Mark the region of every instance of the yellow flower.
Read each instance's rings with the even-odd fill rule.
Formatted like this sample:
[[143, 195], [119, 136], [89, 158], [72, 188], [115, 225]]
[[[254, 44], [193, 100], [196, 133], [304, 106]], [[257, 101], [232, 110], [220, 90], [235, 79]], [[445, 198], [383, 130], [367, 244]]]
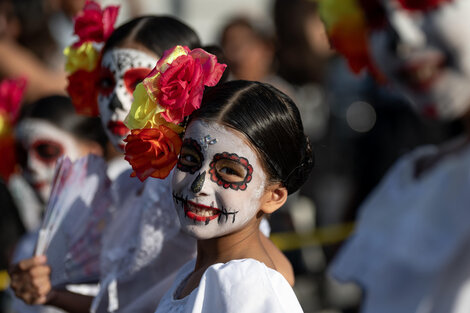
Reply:
[[155, 114], [151, 120], [149, 120], [149, 122], [151, 126], [151, 128], [156, 128], [160, 125], [163, 125], [169, 128], [178, 134], [182, 133], [183, 129], [184, 131], [183, 127], [182, 127], [177, 124], [171, 123], [172, 122], [168, 122], [160, 115], [162, 114]]
[[0, 137], [1, 137], [5, 135], [10, 133], [11, 131], [11, 129], [10, 124], [6, 115], [0, 114]]
[[161, 115], [165, 110], [155, 102], [151, 100], [142, 83], [139, 83], [136, 88], [133, 94], [134, 99], [130, 111], [125, 120], [126, 126], [130, 129], [157, 128], [161, 125], [164, 125], [179, 134], [183, 131], [183, 128], [178, 125], [166, 121]]
[[158, 114], [164, 111], [164, 109], [158, 106], [156, 102], [150, 99], [145, 87], [144, 87], [143, 83], [139, 83], [136, 87], [133, 96], [134, 99], [129, 113], [125, 121], [126, 124], [129, 129], [141, 129], [146, 127], [150, 120], [153, 120], [154, 115]]
[[319, 3], [319, 11], [322, 19], [325, 24], [328, 33], [337, 25], [342, 23], [346, 19], [351, 19], [355, 22], [353, 23], [362, 24], [365, 22], [362, 10], [356, 0], [320, 0]]
[[85, 42], [77, 48], [70, 46], [64, 49], [64, 54], [67, 58], [65, 68], [67, 72], [71, 74], [75, 72], [80, 69], [90, 72], [96, 68], [99, 58], [99, 52], [95, 48], [91, 42]]
[[176, 124], [166, 121], [160, 114], [166, 110], [158, 104], [159, 80], [161, 75], [175, 59], [183, 55], [188, 55], [189, 49], [182, 46], [176, 46], [176, 47], [164, 54], [155, 67], [142, 82], [137, 85], [133, 94], [134, 99], [130, 111], [125, 120], [126, 126], [130, 129], [157, 128], [158, 126], [163, 125], [171, 129], [177, 133], [181, 133], [184, 129]]

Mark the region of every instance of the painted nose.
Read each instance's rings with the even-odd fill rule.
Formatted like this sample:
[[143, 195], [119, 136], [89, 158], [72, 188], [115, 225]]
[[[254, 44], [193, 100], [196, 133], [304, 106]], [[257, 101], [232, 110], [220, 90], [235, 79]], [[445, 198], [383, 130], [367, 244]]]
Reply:
[[109, 104], [109, 110], [113, 112], [114, 112], [118, 109], [122, 110], [124, 109], [122, 104], [118, 98], [116, 94], [115, 92]]
[[195, 179], [191, 185], [191, 191], [194, 193], [199, 193], [202, 189], [205, 181], [206, 171], [199, 173], [199, 174]]

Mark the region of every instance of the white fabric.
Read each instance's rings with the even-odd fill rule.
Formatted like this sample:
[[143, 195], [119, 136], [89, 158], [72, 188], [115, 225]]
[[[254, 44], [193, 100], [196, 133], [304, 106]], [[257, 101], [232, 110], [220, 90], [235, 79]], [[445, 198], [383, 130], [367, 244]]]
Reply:
[[[171, 195], [170, 188], [171, 174], [166, 180], [148, 179], [142, 184], [137, 178], [129, 178], [130, 171], [126, 171], [114, 182], [112, 187], [115, 196], [116, 206], [111, 224], [106, 230], [103, 241], [103, 249], [101, 259], [102, 276], [100, 290], [92, 305], [92, 312], [108, 312], [109, 307], [118, 312], [153, 312], [157, 306], [160, 299], [169, 287], [178, 269], [195, 255], [195, 240], [180, 231], [180, 227]], [[110, 293], [118, 295], [116, 299], [112, 299], [110, 307], [108, 299]], [[153, 296], [145, 296], [150, 289], [153, 290]], [[116, 288], [108, 288], [116, 281]], [[126, 309], [129, 307], [138, 307], [139, 309]]]
[[158, 307], [156, 313], [174, 313], [178, 312], [193, 313], [233, 313], [238, 312], [269, 313], [286, 312], [290, 313], [303, 312], [301, 307], [290, 285], [280, 273], [253, 259], [241, 259], [223, 263], [218, 263], [211, 266], [204, 272], [199, 285], [191, 294], [181, 299], [175, 299], [175, 292], [184, 285], [185, 280], [194, 268], [195, 260], [188, 262], [180, 271], [172, 287], [165, 295]]
[[[448, 155], [417, 179], [414, 177], [415, 161], [423, 156], [431, 156], [437, 154], [437, 148], [431, 146], [420, 148], [399, 160], [361, 208], [355, 233], [336, 258], [331, 269], [333, 276], [343, 281], [355, 281], [365, 289], [365, 300], [361, 312], [397, 313], [418, 312], [470, 312], [467, 302], [456, 299], [460, 291], [468, 293], [463, 287], [470, 278], [470, 189], [470, 145], [458, 153]], [[460, 305], [467, 305], [465, 310]]]

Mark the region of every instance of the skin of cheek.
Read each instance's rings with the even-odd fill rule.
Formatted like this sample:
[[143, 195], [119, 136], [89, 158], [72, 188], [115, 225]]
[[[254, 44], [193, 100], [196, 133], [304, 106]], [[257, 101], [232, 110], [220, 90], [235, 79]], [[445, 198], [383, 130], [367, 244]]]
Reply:
[[[201, 149], [204, 155], [204, 161], [200, 169], [193, 174], [176, 169], [173, 178], [173, 194], [176, 208], [183, 230], [197, 239], [206, 239], [220, 237], [237, 231], [241, 229], [257, 216], [260, 206], [260, 200], [264, 192], [266, 181], [266, 175], [255, 153], [234, 131], [215, 123], [206, 123], [199, 120], [191, 123], [187, 130], [185, 138], [191, 138], [197, 141], [209, 135], [213, 138], [217, 138], [217, 143]], [[252, 178], [246, 185], [246, 190], [226, 188], [215, 183], [209, 174], [210, 164], [215, 154], [226, 152], [233, 154], [235, 150], [238, 156], [246, 158], [253, 169]], [[194, 204], [215, 208], [221, 211], [217, 217], [211, 220], [199, 221], [188, 216], [185, 211]], [[197, 194], [192, 189], [193, 183], [202, 172], [205, 176], [202, 188]]]
[[[98, 104], [103, 126], [111, 142], [118, 150], [123, 151], [124, 139], [127, 135], [128, 131], [123, 135], [124, 131], [122, 129], [124, 121], [132, 105], [133, 97], [126, 86], [124, 79], [125, 74], [130, 70], [138, 68], [143, 69], [148, 69], [149, 73], [159, 59], [136, 49], [116, 48], [106, 52], [103, 57], [101, 66], [114, 76], [114, 88], [111, 93], [105, 94], [100, 92], [98, 96]], [[142, 75], [141, 79], [146, 77]]]
[[[382, 73], [386, 76], [396, 89], [409, 99], [416, 111], [424, 116], [448, 120], [460, 117], [469, 110], [470, 102], [470, 48], [470, 44], [461, 38], [470, 38], [470, 26], [457, 29], [457, 25], [469, 25], [468, 15], [470, 17], [470, 2], [462, 0], [456, 0], [451, 3], [446, 3], [431, 13], [423, 13], [418, 23], [406, 16], [406, 12], [399, 10], [396, 5], [392, 11], [388, 5], [390, 23], [391, 27], [398, 37], [398, 49], [392, 49], [390, 43], [393, 37], [391, 29], [373, 30], [370, 40], [372, 57]], [[441, 57], [445, 59], [444, 66], [438, 68], [438, 75], [427, 88], [420, 89], [415, 88], [399, 75], [400, 69], [418, 64], [433, 66], [433, 62]], [[414, 33], [422, 35], [424, 40], [413, 40], [400, 35], [406, 27], [414, 29]]]

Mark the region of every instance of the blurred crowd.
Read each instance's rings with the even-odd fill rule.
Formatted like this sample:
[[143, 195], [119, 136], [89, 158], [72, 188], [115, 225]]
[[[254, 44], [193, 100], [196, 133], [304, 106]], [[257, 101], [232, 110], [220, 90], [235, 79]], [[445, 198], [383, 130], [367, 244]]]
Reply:
[[[440, 119], [424, 117], [410, 103], [413, 98], [393, 87], [393, 82], [379, 82], [370, 71], [352, 72], [345, 57], [333, 49], [320, 15], [320, 0], [273, 0], [266, 3], [263, 17], [242, 12], [224, 17], [214, 42], [203, 43], [220, 47], [219, 61], [228, 64], [228, 79], [255, 80], [271, 84], [291, 97], [300, 109], [305, 131], [312, 143], [315, 157], [315, 167], [308, 181], [297, 194], [292, 195], [283, 209], [270, 217], [272, 240], [286, 254], [293, 266], [296, 277], [295, 292], [305, 312], [359, 312], [365, 297], [359, 286], [339, 281], [331, 276], [329, 267], [354, 228], [360, 235], [361, 206], [397, 160], [423, 145], [439, 145], [465, 133], [465, 126], [459, 117]], [[0, 136], [14, 136], [14, 143], [0, 142], [1, 167], [11, 166], [4, 162], [13, 148], [16, 162], [13, 168], [3, 170], [0, 185], [0, 312], [12, 312], [12, 293], [8, 291], [8, 270], [13, 261], [23, 259], [28, 253], [18, 249], [18, 242], [32, 246], [35, 242], [28, 242], [27, 234], [38, 228], [48, 199], [56, 161], [64, 154], [74, 159], [89, 153], [104, 156], [110, 164], [109, 175], [114, 178], [123, 168], [122, 157], [109, 142], [98, 118], [83, 117], [76, 114], [66, 91], [67, 83], [63, 50], [73, 42], [73, 18], [84, 6], [86, 0], [0, 0], [0, 80], [16, 86], [21, 92], [17, 117], [11, 119], [10, 130], [3, 129], [0, 115]], [[116, 0], [102, 3], [123, 5], [125, 10], [119, 21], [146, 13], [146, 1]], [[397, 31], [387, 47], [392, 50], [406, 49], [401, 33]], [[189, 1], [173, 1], [168, 10], [177, 16], [185, 11]], [[380, 2], [398, 6], [399, 0], [385, 0]], [[403, 39], [414, 31], [407, 25]], [[17, 312], [27, 312], [26, 306], [16, 306]], [[425, 159], [424, 168], [437, 161]], [[411, 18], [425, 20], [413, 11]], [[200, 5], [204, 6], [204, 0], [196, 0]], [[211, 19], [209, 9], [205, 18]], [[459, 62], [455, 58], [447, 62]], [[4, 95], [0, 86], [0, 97]], [[456, 88], [455, 93], [464, 92]], [[463, 32], [461, 40], [468, 32]]]

